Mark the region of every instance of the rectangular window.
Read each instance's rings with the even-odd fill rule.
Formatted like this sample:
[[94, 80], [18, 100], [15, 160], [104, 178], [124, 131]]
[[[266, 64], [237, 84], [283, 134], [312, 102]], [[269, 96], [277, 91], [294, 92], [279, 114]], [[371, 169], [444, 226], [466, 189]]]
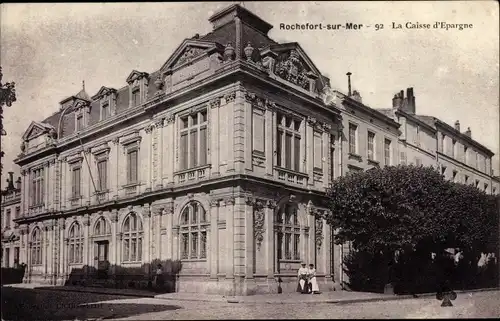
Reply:
[[320, 132], [314, 131], [314, 143], [313, 147], [314, 147], [313, 153], [314, 157], [314, 170], [317, 171], [321, 171], [322, 169], [323, 148], [322, 147], [322, 133]]
[[140, 103], [140, 92], [139, 88], [132, 90], [132, 107], [138, 106]]
[[464, 161], [467, 166], [468, 164], [468, 147], [466, 146], [464, 146]]
[[465, 175], [464, 179], [465, 183], [465, 184], [469, 184], [469, 176]]
[[285, 248], [285, 259], [289, 260], [292, 258], [291, 255], [291, 250], [290, 252], [291, 246], [291, 234], [287, 233], [285, 233], [285, 240], [284, 244]]
[[353, 154], [357, 154], [356, 136], [357, 130], [357, 126], [353, 124], [349, 124], [349, 153]]
[[38, 168], [40, 169], [33, 170], [31, 175], [32, 179], [31, 189], [30, 194], [31, 192], [31, 205], [34, 206], [38, 206], [43, 204], [44, 190], [44, 169], [42, 168]]
[[285, 167], [291, 169], [292, 167], [292, 159], [291, 155], [292, 151], [292, 145], [291, 140], [292, 142], [292, 136], [291, 134], [287, 132], [285, 135], [285, 157], [284, 155], [285, 161]]
[[452, 140], [452, 144], [451, 155], [453, 157], [455, 157], [456, 141], [457, 140]]
[[82, 194], [80, 194], [81, 190], [81, 169], [80, 167], [76, 167], [72, 169], [72, 197], [78, 197]]
[[298, 172], [300, 171], [300, 163], [301, 165], [300, 156], [300, 137], [296, 136], [294, 136], [294, 147], [293, 145], [294, 153], [294, 170]]
[[293, 257], [294, 255], [294, 260], [300, 260], [300, 235], [298, 234], [294, 234], [294, 252]]
[[253, 107], [253, 120], [252, 118], [253, 130], [252, 134], [253, 140], [253, 150], [258, 151], [264, 153], [265, 151], [265, 111], [258, 108]]
[[180, 118], [180, 139], [179, 143], [180, 147], [180, 154], [179, 169], [183, 170], [205, 165], [207, 164], [208, 138], [207, 129], [207, 114], [206, 110], [203, 110], [184, 117]]
[[480, 181], [478, 180], [476, 180], [475, 185], [476, 188], [479, 188]]
[[137, 169], [138, 161], [138, 151], [136, 150], [130, 150], [132, 151], [128, 151], [128, 172], [127, 170], [128, 183], [136, 183], [138, 179], [138, 167]]
[[442, 135], [441, 140], [441, 152], [446, 153], [446, 146], [445, 142], [446, 140], [446, 136], [444, 135]]
[[457, 175], [457, 171], [453, 171], [452, 174], [452, 181], [455, 182], [456, 182]]
[[20, 217], [21, 215], [20, 211], [21, 211], [20, 207], [16, 207], [15, 212], [14, 220], [15, 219], [16, 219]]
[[330, 154], [330, 180], [332, 183], [335, 178], [335, 148], [333, 147], [331, 147]]
[[11, 210], [9, 209], [7, 209], [5, 213], [6, 213], [5, 218], [4, 226], [7, 228], [11, 227], [10, 226], [11, 218]]
[[109, 102], [108, 104], [107, 102], [102, 104], [101, 115], [101, 120], [105, 120], [105, 119], [109, 118], [110, 114]]
[[123, 252], [124, 258], [123, 256], [123, 261], [130, 261], [130, 241], [129, 239], [125, 239], [124, 242]]
[[375, 158], [374, 148], [375, 138], [375, 134], [372, 132], [368, 132], [368, 152], [367, 156], [369, 160], [374, 160]]
[[391, 140], [387, 139], [385, 139], [384, 142], [384, 157], [385, 165], [391, 165]]
[[9, 268], [10, 266], [10, 248], [5, 248], [4, 258], [5, 262], [5, 267]]
[[405, 152], [401, 152], [400, 155], [400, 160], [401, 164], [406, 165], [407, 163], [407, 159], [406, 154]]
[[107, 160], [101, 160], [97, 163], [98, 175], [98, 185], [99, 191], [103, 191], [107, 190]]
[[282, 166], [282, 144], [283, 132], [278, 130], [277, 135], [277, 151], [276, 149], [277, 155], [277, 166]]
[[76, 129], [77, 131], [81, 131], [84, 127], [83, 119], [83, 115], [78, 115], [76, 119]]

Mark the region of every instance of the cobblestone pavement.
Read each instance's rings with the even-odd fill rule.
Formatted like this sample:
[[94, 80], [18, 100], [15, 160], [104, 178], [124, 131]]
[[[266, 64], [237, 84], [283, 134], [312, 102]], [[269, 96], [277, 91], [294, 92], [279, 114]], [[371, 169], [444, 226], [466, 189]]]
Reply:
[[[276, 305], [270, 304], [232, 303], [214, 302], [195, 302], [162, 300], [181, 307], [181, 309], [141, 314], [118, 320], [162, 320], [211, 319], [215, 320], [222, 319], [305, 319], [309, 318], [316, 319], [357, 318], [363, 319], [370, 318], [467, 318], [475, 317], [480, 318], [489, 318], [500, 317], [500, 291], [490, 291], [486, 292], [460, 293], [453, 303], [454, 307], [441, 307], [441, 302], [434, 297], [389, 301], [342, 304], [322, 303], [310, 303], [306, 304], [290, 303]], [[114, 301], [118, 303], [133, 302], [141, 303], [158, 304], [159, 299], [146, 299], [130, 299]]]

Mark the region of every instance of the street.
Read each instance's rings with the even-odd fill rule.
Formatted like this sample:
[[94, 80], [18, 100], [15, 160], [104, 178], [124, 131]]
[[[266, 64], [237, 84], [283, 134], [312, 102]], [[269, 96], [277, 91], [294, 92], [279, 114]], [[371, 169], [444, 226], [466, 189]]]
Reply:
[[[457, 299], [453, 301], [453, 307], [441, 307], [441, 302], [434, 297], [400, 300], [344, 304], [324, 303], [309, 303], [265, 304], [181, 301], [147, 298], [135, 298], [123, 296], [21, 289], [2, 288], [2, 315], [4, 320], [17, 320], [38, 319], [42, 320], [109, 319], [123, 320], [212, 319], [292, 319], [379, 318], [492, 318], [500, 316], [500, 291], [493, 291], [466, 293], [459, 293]], [[86, 306], [80, 306], [80, 304], [91, 304]]]

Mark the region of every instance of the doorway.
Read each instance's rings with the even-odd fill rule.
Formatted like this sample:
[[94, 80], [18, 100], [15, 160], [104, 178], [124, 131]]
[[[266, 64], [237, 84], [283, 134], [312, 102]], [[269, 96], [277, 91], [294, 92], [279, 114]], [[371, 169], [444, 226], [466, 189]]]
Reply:
[[97, 274], [98, 278], [103, 279], [107, 278], [108, 274], [109, 264], [108, 254], [109, 256], [109, 241], [96, 241], [94, 246], [95, 252], [95, 267], [97, 270]]

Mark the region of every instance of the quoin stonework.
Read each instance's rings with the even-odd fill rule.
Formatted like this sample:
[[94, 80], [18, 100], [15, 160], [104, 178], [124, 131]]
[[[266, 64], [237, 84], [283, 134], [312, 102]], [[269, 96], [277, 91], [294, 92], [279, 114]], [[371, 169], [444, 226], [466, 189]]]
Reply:
[[[125, 87], [116, 89], [103, 86], [93, 97], [83, 90], [60, 101], [59, 111], [43, 121], [33, 121], [24, 134], [20, 155], [15, 161], [21, 168], [20, 213], [9, 227], [18, 239], [19, 261], [28, 264], [24, 281], [64, 284], [74, 271], [90, 267], [113, 278], [120, 267], [139, 268], [157, 259], [181, 261], [176, 291], [248, 295], [258, 293], [295, 292], [297, 283], [296, 274], [301, 262], [316, 264], [320, 289], [324, 291], [343, 288], [342, 258], [350, 248], [332, 244], [333, 229], [318, 215], [325, 211], [325, 191], [334, 179], [350, 172], [403, 163], [435, 167], [449, 179], [473, 185], [489, 193], [498, 193], [500, 184], [491, 171], [492, 152], [474, 140], [470, 130], [462, 131], [458, 122], [452, 127], [433, 117], [418, 115], [413, 88], [398, 92], [385, 110], [377, 110], [363, 104], [361, 94], [355, 90], [344, 93], [330, 88], [329, 79], [320, 72], [298, 43], [277, 43], [267, 36], [272, 26], [241, 6], [232, 5], [210, 17], [214, 31], [184, 40], [158, 70], [151, 72], [133, 70], [125, 80]], [[144, 275], [151, 273], [151, 268], [144, 268]]]

